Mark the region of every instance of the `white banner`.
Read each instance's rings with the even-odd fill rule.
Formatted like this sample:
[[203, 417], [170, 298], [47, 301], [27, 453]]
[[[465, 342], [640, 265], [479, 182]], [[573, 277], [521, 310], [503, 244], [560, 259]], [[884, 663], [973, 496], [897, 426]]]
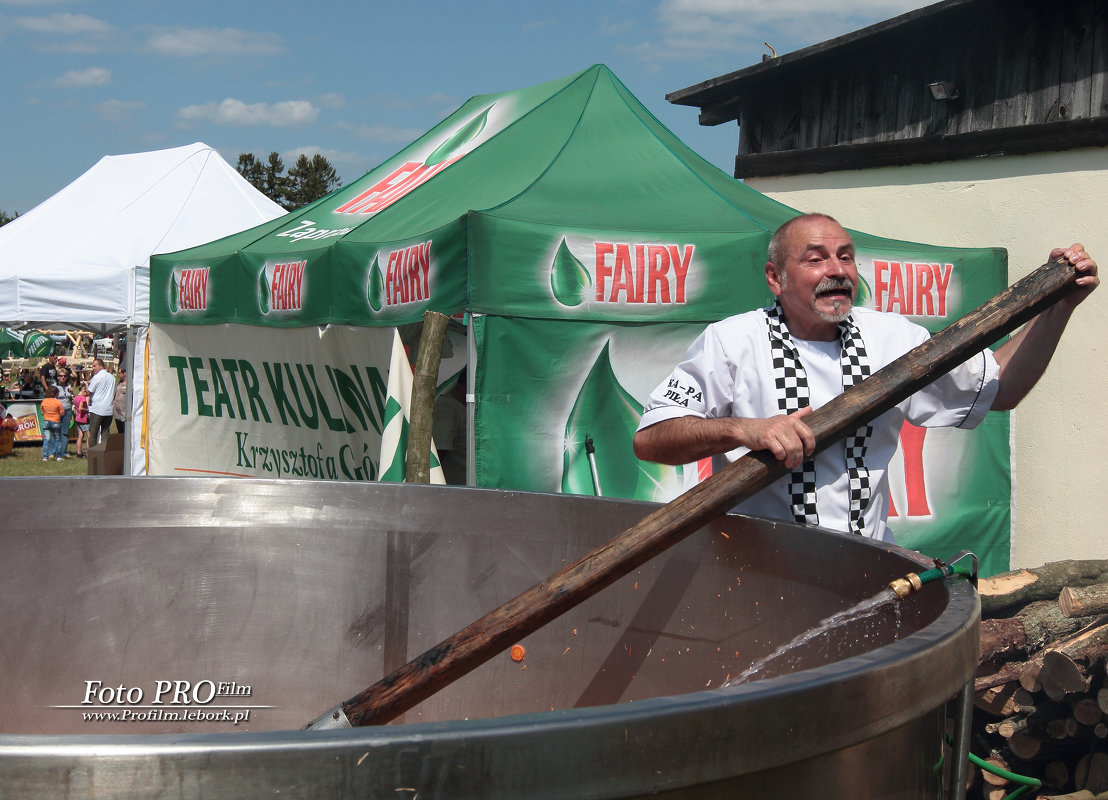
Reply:
[[[317, 328], [268, 328], [240, 325], [181, 326], [151, 325], [146, 362], [148, 475], [198, 475], [364, 481], [402, 480], [413, 375], [395, 329], [336, 326]], [[432, 453], [431, 483], [443, 483], [441, 468]]]

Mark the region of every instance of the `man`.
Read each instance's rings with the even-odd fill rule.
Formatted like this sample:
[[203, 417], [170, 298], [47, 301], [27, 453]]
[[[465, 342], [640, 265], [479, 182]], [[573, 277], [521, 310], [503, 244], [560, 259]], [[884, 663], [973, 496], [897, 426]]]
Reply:
[[44, 392], [44, 390], [40, 383], [36, 384], [35, 377], [32, 374], [31, 370], [27, 368], [23, 368], [20, 373], [20, 399], [33, 399], [36, 395], [36, 385]]
[[114, 391], [113, 408], [113, 415], [115, 422], [117, 432], [121, 434], [125, 433], [125, 426], [127, 417], [126, 408], [126, 397], [127, 389], [126, 385], [127, 375], [125, 368], [120, 367], [118, 371], [118, 381]]
[[103, 361], [99, 358], [95, 358], [91, 365], [92, 376], [88, 383], [88, 389], [90, 394], [89, 413], [89, 428], [88, 443], [90, 447], [100, 441], [101, 433], [105, 436], [110, 432], [110, 428], [113, 417], [113, 407], [115, 384], [115, 379], [106, 369]]
[[56, 385], [58, 355], [51, 353], [48, 358], [39, 368], [39, 379], [41, 386], [41, 393], [45, 396], [47, 388]]
[[772, 238], [764, 275], [777, 301], [774, 307], [742, 314], [711, 325], [690, 347], [686, 358], [650, 396], [633, 444], [638, 458], [678, 465], [717, 455], [733, 461], [751, 450], [768, 450], [792, 472], [737, 507], [740, 512], [828, 527], [891, 541], [886, 525], [889, 492], [887, 470], [903, 420], [922, 426], [975, 427], [989, 410], [1010, 410], [1026, 395], [1042, 374], [1075, 307], [1100, 283], [1096, 265], [1080, 244], [1052, 251], [1051, 260], [1063, 254], [1078, 271], [1077, 290], [1030, 322], [996, 351], [984, 351], [813, 459], [815, 438], [804, 417], [845, 390], [927, 339], [927, 331], [900, 316], [853, 307], [858, 281], [853, 240], [833, 218], [819, 214], [798, 216], [781, 227]]

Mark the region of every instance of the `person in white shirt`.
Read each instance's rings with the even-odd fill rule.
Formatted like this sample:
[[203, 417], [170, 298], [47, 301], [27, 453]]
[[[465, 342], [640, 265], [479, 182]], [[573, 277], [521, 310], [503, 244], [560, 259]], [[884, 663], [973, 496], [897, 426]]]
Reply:
[[92, 361], [92, 376], [88, 383], [88, 389], [90, 394], [89, 415], [89, 435], [88, 442], [89, 446], [99, 443], [102, 434], [106, 436], [110, 432], [110, 428], [113, 417], [113, 405], [115, 390], [115, 377], [106, 370], [104, 363], [99, 357]]
[[738, 315], [709, 326], [690, 347], [685, 360], [651, 393], [634, 439], [635, 454], [641, 459], [680, 465], [709, 457], [733, 461], [752, 450], [767, 450], [792, 472], [735, 508], [739, 512], [804, 523], [891, 541], [885, 522], [889, 506], [887, 470], [903, 420], [922, 426], [975, 427], [989, 410], [1013, 409], [1040, 378], [1074, 309], [1099, 283], [1097, 265], [1080, 244], [1052, 251], [1050, 259], [1064, 255], [1079, 273], [1077, 290], [1028, 323], [996, 351], [986, 350], [835, 445], [814, 456], [815, 436], [804, 420], [810, 412], [927, 339], [928, 331], [898, 315], [853, 307], [858, 281], [853, 239], [833, 218], [815, 213], [792, 218], [773, 235], [764, 274], [777, 302], [773, 307]]

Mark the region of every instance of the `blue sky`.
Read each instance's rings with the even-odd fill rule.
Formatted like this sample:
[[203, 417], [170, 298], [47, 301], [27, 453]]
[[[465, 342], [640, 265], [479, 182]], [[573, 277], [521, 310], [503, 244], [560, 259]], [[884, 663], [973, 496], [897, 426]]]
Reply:
[[103, 156], [162, 149], [201, 141], [216, 148], [233, 165], [241, 152], [280, 153], [289, 167], [300, 153], [324, 153], [346, 183], [357, 178], [428, 129], [472, 95], [514, 89], [574, 73], [596, 63], [605, 63], [656, 116], [697, 152], [729, 173], [737, 147], [737, 126], [699, 127], [696, 109], [667, 103], [665, 94], [759, 62], [768, 42], [780, 55], [929, 4], [915, 0], [665, 0], [564, 0], [554, 3], [422, 0], [403, 2], [211, 2], [168, 3], [163, 0], [0, 0], [0, 95], [2, 99], [0, 211], [25, 213], [76, 178]]

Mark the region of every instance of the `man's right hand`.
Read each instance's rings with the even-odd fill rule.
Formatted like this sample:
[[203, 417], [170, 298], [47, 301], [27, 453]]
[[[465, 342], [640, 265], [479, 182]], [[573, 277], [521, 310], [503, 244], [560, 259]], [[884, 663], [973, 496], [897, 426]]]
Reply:
[[687, 416], [665, 420], [638, 431], [634, 438], [635, 455], [640, 459], [668, 464], [683, 464], [744, 447], [754, 450], [766, 450], [792, 470], [801, 466], [805, 458], [815, 451], [815, 435], [803, 420], [811, 411], [810, 406], [788, 415], [780, 415], [765, 419], [724, 417], [718, 418], [706, 418]]
[[814, 452], [816, 441], [814, 433], [803, 420], [812, 411], [812, 407], [806, 407], [787, 415], [780, 415], [765, 419], [750, 418], [742, 419], [744, 445], [751, 450], [766, 450], [772, 453], [777, 460], [783, 461], [790, 470], [795, 470], [801, 466], [806, 458]]

